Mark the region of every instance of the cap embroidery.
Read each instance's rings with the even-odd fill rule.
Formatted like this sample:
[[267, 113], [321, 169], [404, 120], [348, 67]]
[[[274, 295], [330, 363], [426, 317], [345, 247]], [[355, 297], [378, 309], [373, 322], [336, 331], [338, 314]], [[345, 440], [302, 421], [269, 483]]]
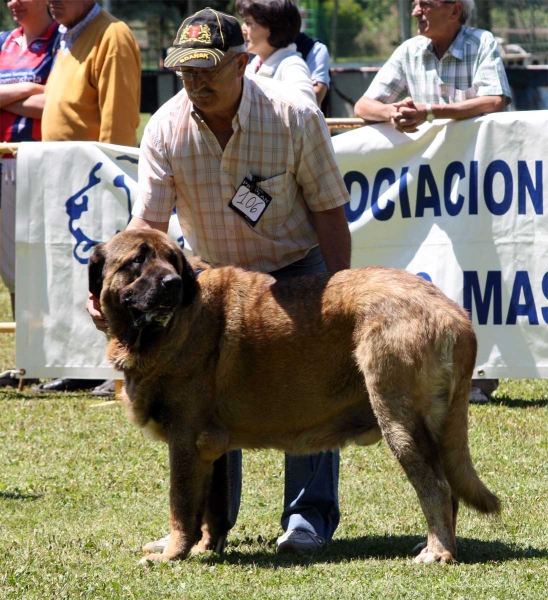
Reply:
[[204, 24], [205, 25], [192, 25], [185, 27], [181, 35], [180, 39], [178, 43], [183, 44], [187, 42], [195, 41], [203, 43], [211, 43], [211, 31], [209, 26]]
[[179, 62], [182, 63], [190, 61], [188, 60], [199, 59], [208, 59], [212, 56], [216, 59], [215, 55], [211, 54], [212, 53], [201, 51], [203, 52], [197, 52], [183, 56], [180, 60]]

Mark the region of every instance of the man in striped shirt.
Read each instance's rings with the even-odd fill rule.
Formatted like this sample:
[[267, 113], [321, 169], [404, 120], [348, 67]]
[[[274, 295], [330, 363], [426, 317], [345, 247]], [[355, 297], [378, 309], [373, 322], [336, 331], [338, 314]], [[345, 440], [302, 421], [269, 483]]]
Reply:
[[414, 0], [412, 15], [417, 19], [419, 35], [403, 43], [381, 69], [364, 95], [355, 105], [355, 115], [364, 119], [367, 124], [390, 121], [398, 131], [413, 132], [423, 123], [438, 118], [465, 119], [504, 110], [511, 100], [511, 94], [504, 67], [495, 39], [490, 32], [465, 26], [474, 8], [474, 0]]
[[[511, 93], [504, 67], [495, 39], [490, 32], [465, 26], [474, 9], [474, 0], [414, 0], [412, 15], [417, 19], [419, 35], [403, 43], [381, 69], [364, 95], [355, 105], [355, 114], [365, 120], [367, 124], [390, 121], [396, 129], [402, 132], [413, 133], [425, 121], [431, 122], [436, 118], [465, 119], [504, 110], [511, 101]], [[498, 379], [473, 380], [470, 401], [476, 403], [487, 403], [490, 395], [498, 386]]]
[[[300, 93], [286, 90], [283, 85], [270, 79], [244, 75], [249, 58], [239, 24], [235, 18], [207, 8], [186, 19], [178, 31], [174, 50], [166, 57], [165, 66], [177, 70], [185, 88], [157, 111], [145, 130], [141, 146], [138, 196], [128, 229], [151, 228], [167, 231], [169, 218], [175, 205], [184, 237], [194, 252], [215, 265], [235, 265], [251, 270], [268, 272], [277, 278], [349, 268], [351, 244], [344, 206], [350, 199], [336, 162], [327, 125], [317, 105]], [[278, 552], [296, 552], [317, 549], [330, 540], [339, 522], [338, 487], [339, 459], [337, 451], [310, 456], [286, 456], [285, 498], [282, 525], [287, 532], [278, 539]], [[230, 452], [229, 519], [233, 525], [238, 512], [241, 487], [241, 451]], [[242, 186], [258, 186], [265, 201], [251, 209], [240, 202]], [[99, 329], [106, 328], [97, 299], [90, 295], [87, 308]], [[161, 552], [167, 544], [167, 537], [144, 546], [146, 552]]]

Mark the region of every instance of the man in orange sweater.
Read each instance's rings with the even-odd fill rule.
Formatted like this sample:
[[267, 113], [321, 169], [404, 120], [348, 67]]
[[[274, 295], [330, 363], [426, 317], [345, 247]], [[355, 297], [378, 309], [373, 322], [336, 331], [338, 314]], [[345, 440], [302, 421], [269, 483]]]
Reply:
[[[42, 141], [93, 141], [130, 146], [137, 145], [136, 132], [140, 118], [141, 63], [139, 46], [128, 26], [105, 11], [93, 0], [47, 0], [48, 7], [54, 19], [60, 23], [60, 46], [45, 91], [45, 104], [42, 119]], [[61, 378], [47, 382], [33, 388], [37, 392], [54, 392], [89, 388], [98, 386], [97, 395], [108, 395], [113, 382]]]
[[141, 68], [139, 47], [128, 26], [105, 11], [93, 0], [47, 0], [47, 4], [52, 15], [60, 24], [61, 39], [58, 54], [46, 88], [46, 98], [42, 121], [42, 137], [44, 141], [96, 141], [131, 146], [136, 146], [136, 130], [139, 124]]

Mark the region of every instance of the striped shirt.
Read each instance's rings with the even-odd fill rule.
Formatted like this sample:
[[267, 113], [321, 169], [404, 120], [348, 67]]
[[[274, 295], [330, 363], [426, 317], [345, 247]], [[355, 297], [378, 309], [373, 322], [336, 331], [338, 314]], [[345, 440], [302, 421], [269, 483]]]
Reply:
[[511, 93], [504, 67], [495, 39], [490, 32], [479, 29], [473, 29], [463, 26], [442, 58], [438, 59], [434, 53], [431, 40], [423, 36], [416, 36], [400, 45], [380, 70], [364, 95], [387, 104], [400, 101], [409, 96], [416, 102], [442, 104], [448, 104], [482, 96], [506, 96], [508, 105], [511, 100]]
[[[231, 264], [265, 272], [276, 270], [303, 258], [318, 242], [310, 213], [339, 207], [350, 200], [336, 161], [327, 125], [320, 110], [300, 93], [285, 91], [282, 84], [265, 78], [244, 76], [241, 102], [232, 123], [233, 133], [224, 151], [183, 90], [163, 106], [151, 119], [144, 133], [139, 162], [139, 189], [132, 215], [155, 222], [166, 223], [175, 205], [183, 233], [195, 253], [216, 265]], [[228, 205], [245, 177], [261, 179], [260, 186], [273, 199], [254, 228]]]

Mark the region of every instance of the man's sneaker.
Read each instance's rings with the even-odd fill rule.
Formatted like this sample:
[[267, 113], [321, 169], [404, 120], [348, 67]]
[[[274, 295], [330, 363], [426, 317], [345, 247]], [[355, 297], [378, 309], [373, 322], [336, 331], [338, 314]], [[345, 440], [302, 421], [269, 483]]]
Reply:
[[478, 387], [472, 387], [469, 398], [469, 403], [482, 404], [488, 404], [489, 400], [488, 396]]
[[277, 539], [277, 553], [299, 553], [309, 551], [315, 551], [321, 548], [325, 545], [325, 540], [314, 533], [303, 530], [293, 529], [295, 530], [289, 530]]
[[167, 545], [171, 536], [168, 533], [168, 535], [158, 540], [149, 542], [142, 547], [142, 550], [146, 553], [162, 553]]

